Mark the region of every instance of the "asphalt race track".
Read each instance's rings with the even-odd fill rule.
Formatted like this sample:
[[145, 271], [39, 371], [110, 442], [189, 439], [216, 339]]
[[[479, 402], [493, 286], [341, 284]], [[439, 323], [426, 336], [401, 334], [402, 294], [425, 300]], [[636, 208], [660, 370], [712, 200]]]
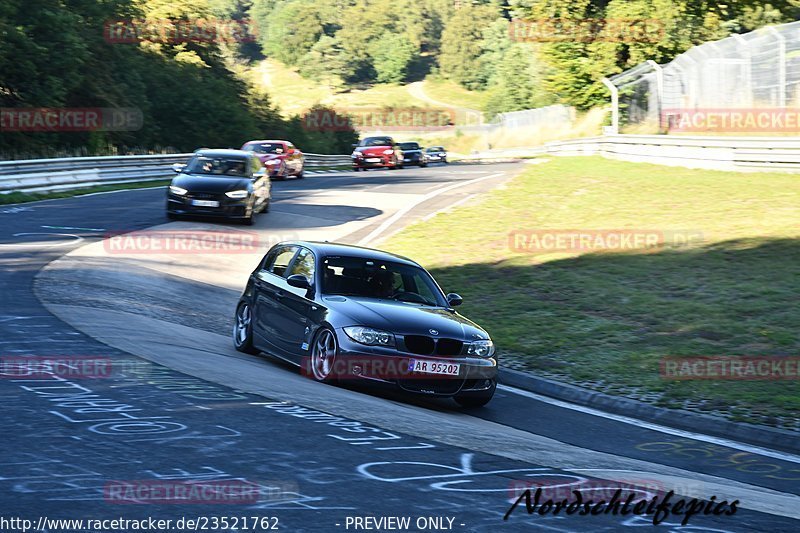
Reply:
[[[591, 414], [504, 386], [486, 408], [465, 411], [449, 401], [413, 399], [384, 392], [319, 385], [274, 359], [236, 353], [230, 339], [233, 308], [247, 276], [268, 246], [280, 240], [297, 238], [377, 245], [380, 239], [408, 224], [456, 204], [469, 205], [481, 192], [503, 184], [526, 165], [510, 164], [460, 165], [321, 175], [273, 184], [273, 209], [259, 216], [253, 228], [202, 221], [166, 221], [163, 188], [126, 191], [0, 207], [0, 354], [4, 357], [62, 356], [112, 359], [114, 371], [110, 376], [71, 378], [42, 374], [26, 377], [0, 375], [4, 446], [0, 462], [0, 506], [28, 520], [141, 518], [205, 520], [210, 531], [354, 531], [354, 517], [410, 517], [409, 531], [619, 531], [653, 527], [651, 518], [606, 514], [595, 516], [527, 515], [522, 504], [506, 521], [502, 518], [513, 500], [511, 488], [537, 480], [573, 488], [641, 484], [643, 496], [671, 490], [688, 497], [741, 501], [735, 516], [696, 515], [685, 527], [673, 516], [656, 530], [697, 532], [800, 531], [800, 457]], [[253, 253], [132, 252], [113, 250], [102, 237], [119, 232], [154, 228], [256, 233], [260, 247]], [[120, 484], [147, 481], [250, 482], [263, 488], [260, 498], [230, 503], [134, 503], [123, 501], [111, 490]], [[220, 524], [221, 517], [241, 517], [238, 525]], [[101, 531], [49, 526], [44, 531]], [[269, 518], [247, 528], [241, 518]]]

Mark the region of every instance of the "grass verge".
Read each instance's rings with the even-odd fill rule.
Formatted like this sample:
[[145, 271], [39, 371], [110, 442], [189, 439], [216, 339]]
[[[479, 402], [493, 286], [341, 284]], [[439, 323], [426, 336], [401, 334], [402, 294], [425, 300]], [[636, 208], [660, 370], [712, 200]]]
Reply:
[[31, 193], [23, 192], [13, 192], [6, 194], [0, 194], [0, 205], [5, 205], [30, 202], [49, 199], [73, 197], [93, 193], [120, 190], [134, 189], [165, 186], [169, 185], [170, 179], [163, 180], [114, 184], [62, 191], [54, 192]]
[[[412, 257], [428, 267], [446, 291], [460, 292], [465, 299], [463, 313], [487, 328], [499, 347], [500, 358], [535, 372], [610, 393], [633, 397], [661, 405], [711, 412], [736, 420], [800, 429], [800, 381], [664, 380], [659, 374], [659, 363], [664, 356], [779, 356], [800, 354], [800, 311], [797, 307], [797, 281], [800, 277], [800, 178], [790, 174], [732, 173], [629, 163], [595, 157], [559, 158], [531, 168], [502, 188], [487, 194], [478, 205], [467, 205], [408, 228], [390, 239], [383, 248]], [[661, 232], [684, 231], [703, 238], [691, 246], [620, 251], [533, 253], [512, 248], [509, 233], [528, 230], [618, 230], [623, 229]]]

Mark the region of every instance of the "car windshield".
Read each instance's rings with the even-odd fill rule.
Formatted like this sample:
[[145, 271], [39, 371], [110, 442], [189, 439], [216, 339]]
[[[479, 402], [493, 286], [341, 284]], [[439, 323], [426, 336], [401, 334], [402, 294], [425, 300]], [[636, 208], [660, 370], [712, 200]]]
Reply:
[[388, 299], [430, 306], [445, 307], [447, 303], [441, 291], [431, 276], [420, 267], [382, 260], [357, 257], [337, 256], [323, 259], [323, 270], [322, 293], [328, 295], [355, 296], [379, 299]]
[[394, 143], [390, 137], [370, 137], [362, 140], [359, 145], [360, 146], [368, 147], [373, 146], [390, 146]]
[[401, 150], [406, 151], [416, 150], [420, 150], [420, 147], [418, 143], [414, 142], [407, 142], [403, 143], [399, 144]]
[[246, 144], [243, 150], [257, 153], [262, 154], [279, 154], [284, 152], [286, 147], [281, 143], [255, 143], [251, 144]]
[[444, 151], [444, 148], [442, 147], [431, 147], [426, 150], [428, 152], [440, 152]]
[[191, 174], [197, 174], [217, 176], [246, 176], [246, 160], [239, 158], [233, 158], [206, 156], [200, 155], [193, 158], [187, 166], [185, 172]]

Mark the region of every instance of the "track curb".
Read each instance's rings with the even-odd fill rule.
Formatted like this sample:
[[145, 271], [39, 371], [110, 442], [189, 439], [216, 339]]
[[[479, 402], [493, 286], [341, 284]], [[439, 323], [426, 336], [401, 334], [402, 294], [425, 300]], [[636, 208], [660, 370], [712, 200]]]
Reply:
[[718, 417], [682, 410], [659, 407], [628, 398], [614, 396], [573, 385], [535, 376], [529, 373], [508, 369], [500, 369], [499, 383], [567, 402], [645, 421], [676, 429], [690, 431], [790, 453], [800, 453], [800, 433], [782, 429], [728, 421]]

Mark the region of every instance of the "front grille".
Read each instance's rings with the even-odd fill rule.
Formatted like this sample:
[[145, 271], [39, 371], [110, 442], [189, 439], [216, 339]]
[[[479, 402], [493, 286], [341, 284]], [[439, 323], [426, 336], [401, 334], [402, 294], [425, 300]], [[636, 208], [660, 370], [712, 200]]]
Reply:
[[187, 198], [198, 199], [206, 199], [210, 200], [219, 199], [220, 195], [212, 193], [193, 192], [189, 192], [186, 196]]
[[411, 353], [423, 355], [433, 355], [435, 348], [435, 343], [433, 339], [426, 336], [408, 335], [404, 337], [406, 349]]
[[463, 342], [459, 340], [446, 338], [434, 338], [426, 336], [414, 335], [406, 335], [404, 339], [406, 350], [411, 353], [422, 355], [430, 355], [453, 356], [461, 354], [463, 346]]
[[451, 395], [458, 392], [463, 382], [462, 379], [447, 376], [443, 376], [438, 379], [402, 379], [398, 380], [398, 385], [402, 388], [409, 391], [426, 393], [431, 394], [442, 394]]

